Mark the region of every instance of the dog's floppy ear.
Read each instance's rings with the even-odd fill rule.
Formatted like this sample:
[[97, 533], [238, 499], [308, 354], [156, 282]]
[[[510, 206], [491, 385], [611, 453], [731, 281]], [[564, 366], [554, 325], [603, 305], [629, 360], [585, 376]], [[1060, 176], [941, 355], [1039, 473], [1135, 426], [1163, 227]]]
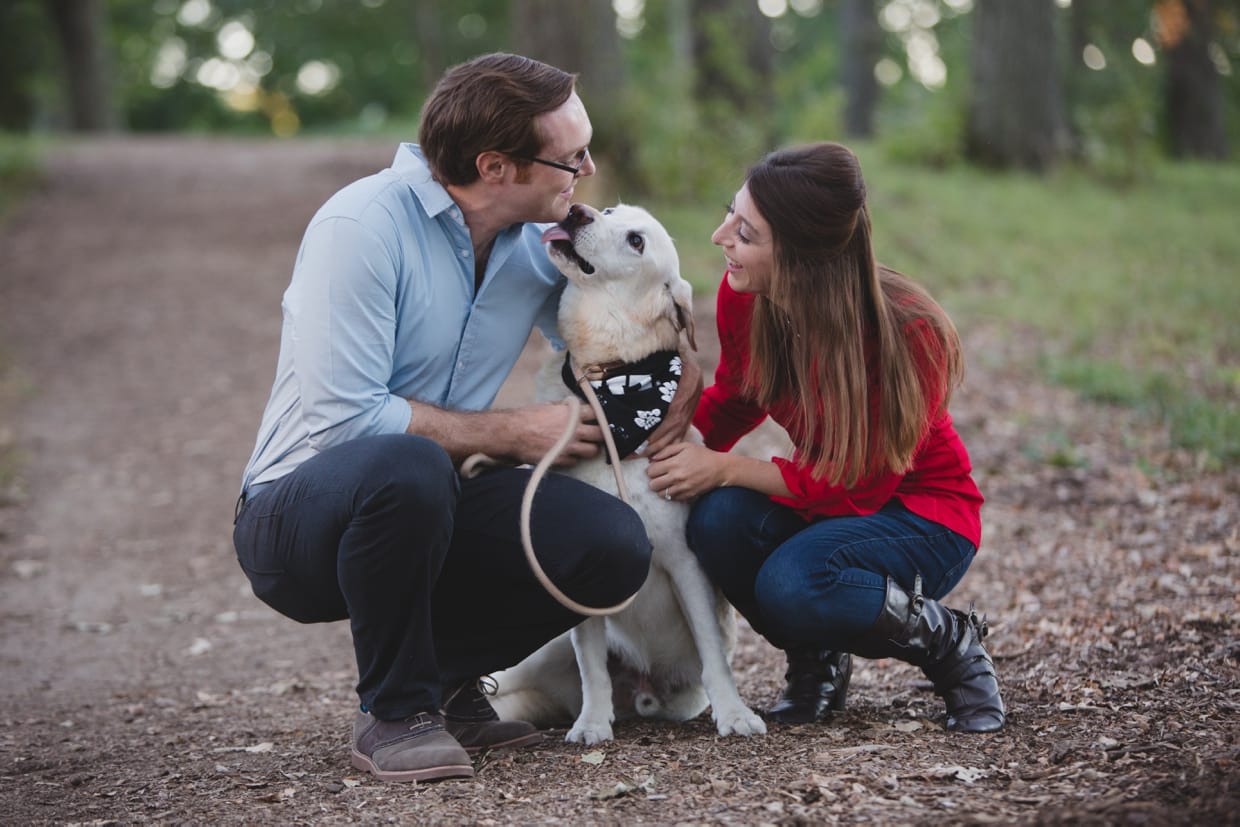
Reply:
[[666, 286], [673, 300], [675, 317], [673, 322], [677, 330], [685, 332], [692, 351], [697, 351], [695, 336], [695, 325], [692, 304], [692, 289], [690, 283], [676, 275], [674, 280]]

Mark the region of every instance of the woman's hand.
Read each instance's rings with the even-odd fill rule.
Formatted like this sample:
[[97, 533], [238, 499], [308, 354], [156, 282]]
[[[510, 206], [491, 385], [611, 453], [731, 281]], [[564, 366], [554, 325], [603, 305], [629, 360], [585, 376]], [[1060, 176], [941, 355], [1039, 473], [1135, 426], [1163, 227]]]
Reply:
[[677, 442], [652, 455], [647, 471], [651, 489], [668, 499], [679, 500], [689, 500], [725, 484], [724, 469], [729, 455], [714, 451], [701, 445], [687, 442]]

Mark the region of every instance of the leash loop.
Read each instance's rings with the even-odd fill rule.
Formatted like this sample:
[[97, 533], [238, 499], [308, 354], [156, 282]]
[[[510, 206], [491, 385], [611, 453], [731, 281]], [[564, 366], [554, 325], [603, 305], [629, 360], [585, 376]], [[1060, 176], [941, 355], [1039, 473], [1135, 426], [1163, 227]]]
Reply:
[[[557, 602], [574, 612], [587, 616], [608, 616], [624, 610], [636, 599], [637, 592], [612, 607], [589, 607], [574, 600], [562, 592], [549, 578], [541, 566], [534, 551], [530, 528], [532, 504], [535, 491], [548, 469], [564, 450], [572, 438], [579, 420], [581, 403], [573, 394], [568, 397], [570, 411], [567, 426], [557, 441], [534, 468], [523, 495], [520, 516], [521, 539], [528, 563], [537, 580]], [[620, 499], [629, 504], [630, 499], [620, 466], [620, 459], [606, 417], [589, 380], [592, 371], [605, 375], [605, 366], [589, 366], [583, 371], [573, 371], [602, 429], [604, 440], [612, 466]]]

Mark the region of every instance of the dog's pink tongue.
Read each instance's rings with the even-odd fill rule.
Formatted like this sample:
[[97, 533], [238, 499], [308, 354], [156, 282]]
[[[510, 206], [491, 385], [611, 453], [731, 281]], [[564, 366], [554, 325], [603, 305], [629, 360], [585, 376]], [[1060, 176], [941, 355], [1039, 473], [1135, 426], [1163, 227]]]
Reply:
[[542, 243], [548, 243], [555, 240], [560, 240], [571, 241], [571, 237], [565, 229], [557, 224], [545, 230], [541, 237]]

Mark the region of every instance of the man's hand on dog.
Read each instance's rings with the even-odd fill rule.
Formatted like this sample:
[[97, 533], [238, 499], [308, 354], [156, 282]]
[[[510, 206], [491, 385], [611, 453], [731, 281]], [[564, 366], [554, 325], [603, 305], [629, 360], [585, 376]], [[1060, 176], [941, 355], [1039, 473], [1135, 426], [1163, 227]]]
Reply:
[[[514, 445], [515, 457], [520, 463], [537, 464], [554, 445], [567, 427], [566, 419], [571, 413], [570, 403], [560, 402], [539, 404], [520, 410], [522, 421], [526, 428], [526, 434]], [[572, 438], [554, 462], [554, 467], [568, 467], [582, 460], [596, 456], [602, 449], [603, 433], [590, 406], [582, 404], [579, 411], [578, 421]]]

